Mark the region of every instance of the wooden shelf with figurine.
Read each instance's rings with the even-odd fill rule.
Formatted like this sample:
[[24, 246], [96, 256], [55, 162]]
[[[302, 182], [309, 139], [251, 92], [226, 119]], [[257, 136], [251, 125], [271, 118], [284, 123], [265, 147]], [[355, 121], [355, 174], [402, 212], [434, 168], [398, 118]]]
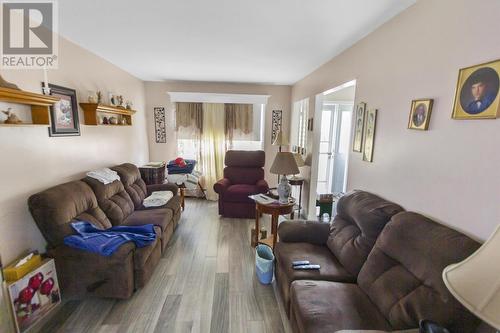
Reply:
[[27, 122], [21, 121], [14, 113], [9, 110], [4, 112], [8, 117], [6, 121], [0, 125], [3, 126], [19, 126], [42, 125], [49, 125], [49, 108], [59, 101], [59, 98], [35, 93], [28, 92], [13, 88], [9, 88], [0, 86], [0, 101], [10, 103], [27, 105], [31, 107], [31, 114], [32, 122]]
[[114, 126], [132, 126], [132, 115], [136, 113], [136, 111], [122, 107], [119, 107], [94, 103], [78, 103], [84, 112], [84, 124], [87, 125]]

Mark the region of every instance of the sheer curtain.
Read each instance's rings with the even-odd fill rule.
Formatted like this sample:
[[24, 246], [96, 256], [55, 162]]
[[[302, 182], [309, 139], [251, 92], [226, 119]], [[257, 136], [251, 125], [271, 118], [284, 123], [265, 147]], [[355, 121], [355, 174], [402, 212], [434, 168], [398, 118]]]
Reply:
[[213, 186], [219, 179], [223, 178], [224, 158], [226, 150], [225, 129], [225, 115], [224, 104], [207, 103], [203, 103], [203, 127], [201, 135], [200, 154], [200, 165], [204, 180], [204, 186], [207, 191], [206, 195], [208, 200], [218, 200], [218, 195], [213, 191]]

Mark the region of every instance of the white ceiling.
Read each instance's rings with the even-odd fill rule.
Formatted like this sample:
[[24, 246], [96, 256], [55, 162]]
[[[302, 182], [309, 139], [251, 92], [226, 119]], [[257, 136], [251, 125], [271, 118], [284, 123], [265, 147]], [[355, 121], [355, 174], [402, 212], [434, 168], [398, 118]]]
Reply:
[[59, 0], [59, 30], [60, 34], [142, 79], [150, 81], [167, 80], [181, 80], [293, 84], [365, 36], [383, 23], [413, 4], [417, 0], [155, 0], [136, 1], [128, 0]]

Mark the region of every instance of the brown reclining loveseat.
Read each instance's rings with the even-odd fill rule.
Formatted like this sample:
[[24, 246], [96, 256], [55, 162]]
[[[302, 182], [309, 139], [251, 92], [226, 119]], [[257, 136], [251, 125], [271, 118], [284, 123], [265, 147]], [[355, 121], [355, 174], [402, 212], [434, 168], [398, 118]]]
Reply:
[[[289, 300], [288, 310], [292, 330], [297, 333], [322, 333], [346, 330], [370, 330], [391, 331], [417, 328], [421, 319], [432, 320], [446, 327], [452, 332], [490, 332], [490, 328], [483, 323], [478, 330], [480, 321], [467, 310], [449, 293], [442, 279], [442, 271], [447, 265], [464, 260], [479, 247], [479, 243], [460, 233], [416, 213], [402, 211], [392, 216], [391, 220], [383, 227], [366, 259], [355, 256], [364, 246], [360, 237], [344, 237], [349, 231], [362, 235], [371, 228], [362, 227], [362, 220], [369, 224], [373, 219], [369, 216], [373, 210], [354, 200], [349, 193], [338, 202], [338, 214], [331, 226], [331, 231], [319, 222], [283, 222], [278, 230], [282, 244], [278, 243], [276, 255], [277, 282], [285, 300]], [[309, 259], [322, 265], [320, 272], [296, 272], [291, 267], [291, 260]], [[330, 262], [322, 260], [317, 246], [328, 247], [337, 261], [330, 258]], [[327, 272], [336, 272], [337, 276], [321, 277]], [[285, 254], [285, 249], [293, 244], [294, 250]], [[355, 195], [372, 196], [364, 192], [354, 192]], [[344, 277], [345, 272], [355, 279], [350, 280]], [[380, 210], [374, 209], [372, 213], [379, 214]], [[345, 271], [339, 269], [339, 261]], [[331, 245], [337, 242], [337, 248]], [[313, 255], [309, 256], [313, 248]]]
[[[54, 258], [62, 291], [68, 299], [87, 295], [116, 298], [129, 298], [134, 290], [146, 284], [166, 247], [180, 216], [180, 201], [176, 184], [169, 184], [146, 186], [139, 176], [138, 168], [131, 164], [124, 164], [113, 168], [119, 173], [121, 180], [105, 185], [92, 178], [87, 177], [82, 180], [61, 184], [31, 196], [28, 201], [30, 211], [47, 243], [47, 256]], [[126, 243], [110, 256], [105, 256], [68, 247], [63, 242], [65, 237], [74, 233], [70, 223], [77, 220], [87, 221], [99, 228], [105, 229], [115, 225], [131, 225], [154, 224], [157, 238], [152, 244], [142, 248], [136, 248], [132, 242]], [[152, 192], [158, 190], [171, 190], [175, 196], [164, 206], [156, 208], [142, 208], [142, 199]], [[141, 194], [132, 199], [130, 193], [133, 189]]]

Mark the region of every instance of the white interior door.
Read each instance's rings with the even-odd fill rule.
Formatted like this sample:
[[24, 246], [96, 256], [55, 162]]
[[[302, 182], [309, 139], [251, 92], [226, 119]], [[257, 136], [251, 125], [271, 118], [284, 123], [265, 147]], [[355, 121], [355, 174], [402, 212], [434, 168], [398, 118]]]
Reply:
[[352, 103], [341, 104], [339, 103], [325, 103], [323, 107], [321, 118], [321, 130], [319, 146], [318, 175], [316, 192], [319, 194], [344, 192], [346, 187], [347, 161], [349, 146], [350, 131], [351, 125]]

